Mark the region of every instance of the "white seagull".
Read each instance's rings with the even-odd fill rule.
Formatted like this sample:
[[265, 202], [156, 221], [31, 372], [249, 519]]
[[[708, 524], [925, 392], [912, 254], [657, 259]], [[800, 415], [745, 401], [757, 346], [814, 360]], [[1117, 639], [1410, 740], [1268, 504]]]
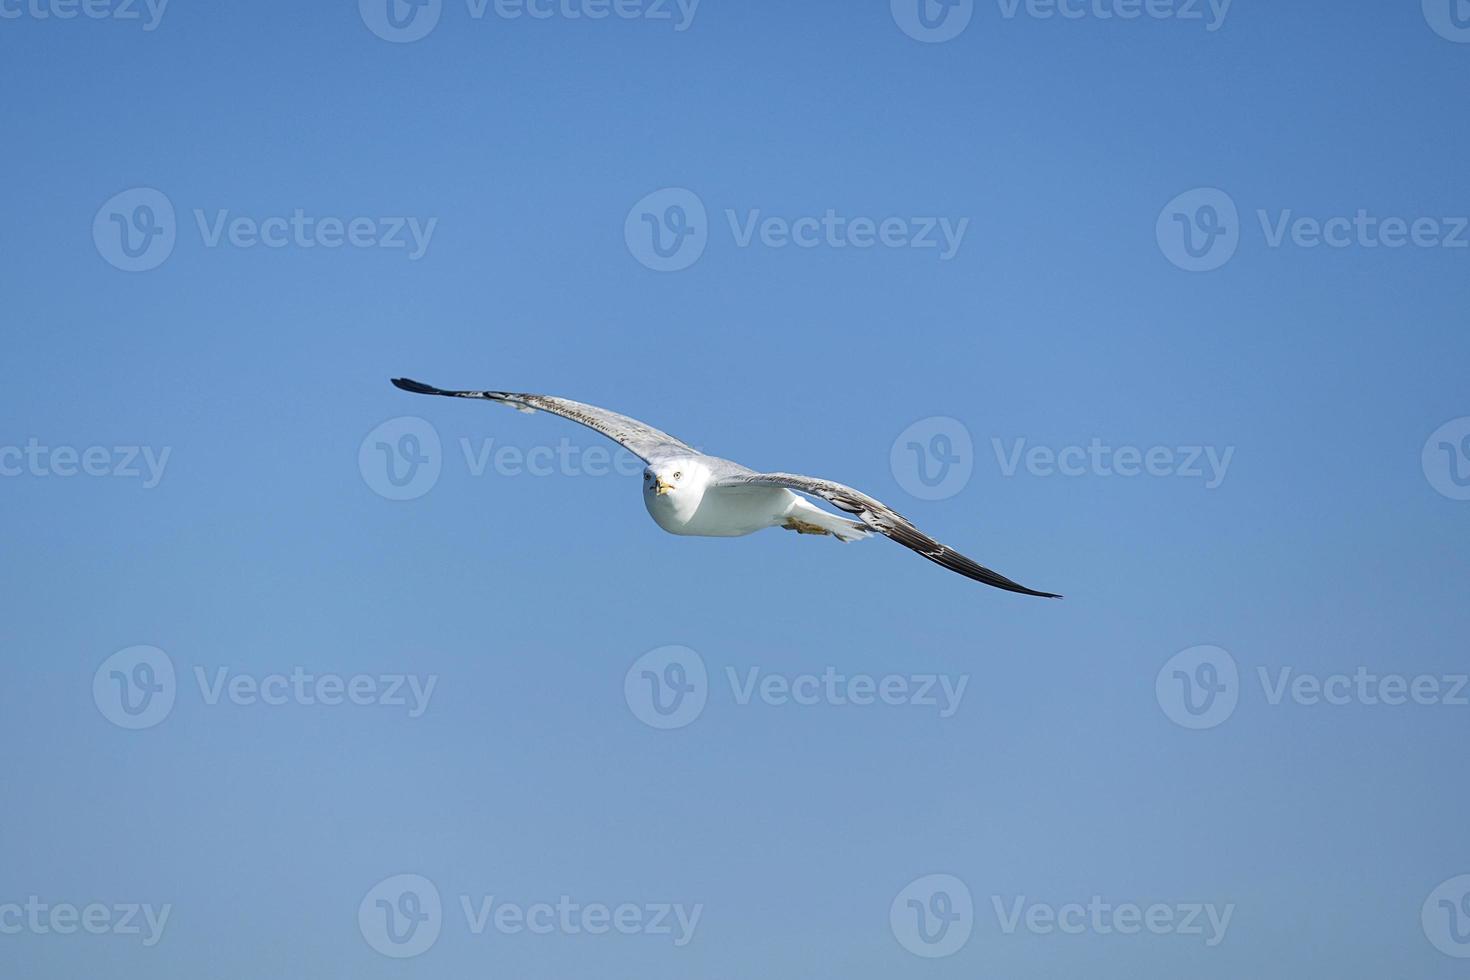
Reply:
[[[875, 530], [939, 565], [984, 584], [1016, 593], [1051, 598], [1060, 596], [1027, 588], [933, 540], [888, 506], [848, 486], [820, 478], [784, 473], [758, 472], [728, 460], [704, 454], [681, 441], [638, 420], [594, 406], [546, 395], [485, 390], [445, 390], [405, 378], [394, 378], [392, 384], [408, 392], [500, 402], [523, 412], [542, 410], [581, 423], [622, 445], [647, 463], [643, 475], [643, 500], [650, 515], [663, 530], [680, 535], [734, 537], [777, 526], [803, 534], [831, 535], [844, 542], [863, 539]], [[796, 492], [823, 499], [858, 520], [833, 515], [805, 499]]]

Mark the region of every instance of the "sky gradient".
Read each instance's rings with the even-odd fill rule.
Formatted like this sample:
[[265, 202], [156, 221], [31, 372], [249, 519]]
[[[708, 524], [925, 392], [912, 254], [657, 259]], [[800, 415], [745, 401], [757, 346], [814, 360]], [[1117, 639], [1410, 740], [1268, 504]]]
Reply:
[[[786, 977], [1458, 977], [1470, 952], [1466, 773], [1445, 757], [1465, 736], [1470, 524], [1470, 177], [1470, 7], [1463, 3], [845, 2], [380, 0], [225, 5], [0, 0], [6, 233], [0, 237], [6, 383], [0, 391], [0, 663], [0, 788], [0, 973], [26, 978]], [[882, 539], [849, 545], [775, 530], [732, 541], [667, 536], [644, 513], [636, 462], [570, 421], [395, 391], [396, 375], [446, 387], [545, 392], [613, 408], [747, 466], [828, 476], [877, 496], [945, 543], [1060, 602], [987, 590]]]

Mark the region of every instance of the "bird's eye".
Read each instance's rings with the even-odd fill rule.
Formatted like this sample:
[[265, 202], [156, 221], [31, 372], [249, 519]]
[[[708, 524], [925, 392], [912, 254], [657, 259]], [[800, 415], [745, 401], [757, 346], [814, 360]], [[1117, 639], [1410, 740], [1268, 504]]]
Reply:
[[682, 475], [681, 472], [676, 471], [673, 475], [673, 479], [676, 481], [681, 479]]

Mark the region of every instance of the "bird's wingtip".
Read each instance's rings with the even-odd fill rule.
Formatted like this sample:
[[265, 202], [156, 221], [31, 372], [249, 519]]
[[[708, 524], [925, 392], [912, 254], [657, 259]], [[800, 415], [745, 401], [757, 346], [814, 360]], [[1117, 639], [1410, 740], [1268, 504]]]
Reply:
[[399, 389], [415, 393], [422, 393], [426, 394], [437, 393], [439, 390], [433, 387], [411, 379], [400, 377], [390, 378], [391, 383]]

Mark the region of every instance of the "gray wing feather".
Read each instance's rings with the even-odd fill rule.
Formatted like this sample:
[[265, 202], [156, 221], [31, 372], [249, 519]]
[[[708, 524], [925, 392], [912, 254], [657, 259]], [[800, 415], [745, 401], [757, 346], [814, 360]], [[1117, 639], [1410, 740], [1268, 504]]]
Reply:
[[879, 501], [850, 487], [829, 480], [787, 473], [752, 473], [747, 475], [736, 475], [720, 480], [717, 486], [758, 485], [784, 487], [818, 497], [855, 516], [865, 525], [914, 551], [929, 560], [966, 577], [994, 587], [1017, 593], [1059, 599], [1059, 595], [1029, 589], [945, 546], [920, 531], [904, 517]]
[[392, 383], [398, 388], [415, 393], [487, 400], [504, 404], [524, 412], [543, 410], [582, 424], [616, 441], [646, 462], [661, 457], [698, 454], [691, 447], [666, 433], [635, 419], [591, 405], [548, 395], [484, 390], [445, 390], [404, 378], [393, 378]]

